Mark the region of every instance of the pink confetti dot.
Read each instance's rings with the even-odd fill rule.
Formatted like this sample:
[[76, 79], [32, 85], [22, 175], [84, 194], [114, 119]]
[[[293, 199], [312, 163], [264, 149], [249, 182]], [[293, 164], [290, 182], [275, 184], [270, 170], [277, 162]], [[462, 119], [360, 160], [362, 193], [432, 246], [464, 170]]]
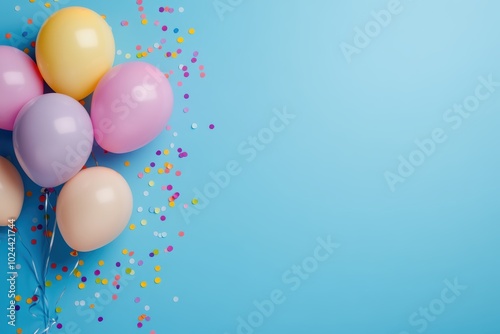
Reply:
[[199, 55], [198, 51], [194, 51], [193, 54], [194, 57], [197, 57]]
[[215, 125], [214, 124], [210, 124], [209, 127], [209, 129], [214, 129], [215, 127]]
[[206, 77], [206, 73], [205, 72], [201, 72], [200, 75], [201, 78], [205, 78]]
[[186, 108], [183, 108], [183, 112], [185, 113], [189, 112], [189, 108], [188, 107], [184, 107]]
[[140, 297], [136, 297], [134, 300], [135, 303], [139, 303], [140, 301]]
[[171, 246], [169, 246], [166, 248], [167, 252], [172, 252], [173, 250], [173, 246], [169, 245]]
[[168, 185], [167, 187], [167, 191], [168, 189], [169, 191], [173, 189], [173, 186], [172, 185]]
[[199, 68], [200, 71], [203, 71], [204, 69], [204, 65], [200, 65]]
[[141, 45], [136, 45], [136, 50], [138, 51], [142, 49]]
[[176, 171], [175, 174], [177, 176], [181, 176], [181, 171]]
[[121, 22], [121, 26], [128, 26], [128, 21], [124, 20], [122, 21]]
[[163, 31], [167, 31], [168, 27], [165, 25], [163, 25], [162, 28]]

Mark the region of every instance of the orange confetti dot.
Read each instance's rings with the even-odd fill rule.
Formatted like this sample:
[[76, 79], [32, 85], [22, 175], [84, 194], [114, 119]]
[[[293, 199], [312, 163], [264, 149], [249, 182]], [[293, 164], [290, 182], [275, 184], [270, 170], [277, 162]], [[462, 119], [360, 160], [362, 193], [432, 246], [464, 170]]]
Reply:
[[32, 24], [33, 22], [33, 21], [30, 17], [27, 21], [28, 24]]
[[10, 39], [12, 37], [11, 33], [6, 33], [5, 35], [6, 39]]

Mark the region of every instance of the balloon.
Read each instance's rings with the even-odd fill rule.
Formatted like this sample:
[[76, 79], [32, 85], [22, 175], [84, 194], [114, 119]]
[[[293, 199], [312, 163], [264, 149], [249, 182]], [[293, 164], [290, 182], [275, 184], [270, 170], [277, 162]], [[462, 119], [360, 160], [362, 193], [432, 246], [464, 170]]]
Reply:
[[137, 149], [147, 144], [160, 134], [166, 125], [172, 112], [173, 104], [173, 93], [167, 78], [159, 69], [145, 62], [128, 62], [114, 67], [101, 79], [93, 95], [91, 109], [91, 116], [96, 140], [99, 145], [106, 150], [115, 153], [126, 153]]
[[0, 46], [0, 129], [12, 131], [15, 119], [22, 107], [30, 100], [35, 97], [43, 94], [43, 80], [34, 61], [25, 53], [13, 47], [7, 46]]
[[5, 226], [9, 224], [9, 219], [17, 219], [22, 209], [24, 198], [24, 186], [21, 177], [15, 167], [6, 159], [0, 156], [0, 226]]
[[51, 93], [34, 98], [23, 107], [16, 119], [13, 132], [13, 139], [15, 154], [21, 166], [32, 181], [43, 187], [55, 187], [65, 182], [78, 173], [85, 163], [90, 155], [93, 142], [93, 131], [91, 121], [87, 112], [80, 103], [68, 96], [56, 93]]
[[85, 98], [94, 90], [100, 78], [112, 67], [115, 53], [115, 43], [111, 29], [103, 18], [95, 12], [89, 9], [81, 7], [67, 7], [56, 12], [46, 20], [40, 29], [36, 42], [36, 60], [41, 73], [46, 82], [55, 92], [68, 95], [78, 100]]
[[128, 223], [132, 212], [133, 199], [131, 190], [125, 179], [118, 173], [111, 169], [104, 167], [92, 167], [83, 170], [63, 186], [57, 201], [56, 218], [63, 238], [70, 247], [78, 251], [91, 251], [104, 246], [114, 240], [121, 233]]

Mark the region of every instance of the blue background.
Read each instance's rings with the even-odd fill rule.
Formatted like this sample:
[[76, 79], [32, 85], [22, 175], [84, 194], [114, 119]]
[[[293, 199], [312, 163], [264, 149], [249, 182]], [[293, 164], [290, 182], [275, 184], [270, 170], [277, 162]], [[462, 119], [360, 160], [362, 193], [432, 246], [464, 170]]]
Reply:
[[[50, 260], [58, 266], [47, 275], [54, 285], [47, 289], [52, 309], [64, 287], [57, 322], [64, 326], [53, 333], [228, 333], [430, 333], [499, 333], [499, 210], [498, 135], [500, 92], [495, 90], [456, 130], [442, 118], [447, 109], [473, 95], [481, 77], [500, 81], [499, 3], [494, 1], [401, 1], [401, 12], [348, 62], [340, 47], [342, 43], [354, 44], [355, 30], [374, 20], [370, 12], [388, 8], [389, 1], [368, 0], [345, 3], [330, 1], [219, 1], [227, 6], [217, 12], [212, 1], [143, 1], [149, 24], [141, 25], [136, 1], [72, 1], [64, 5], [83, 5], [105, 15], [115, 37], [118, 54], [114, 64], [136, 59], [135, 45], [149, 46], [166, 36], [166, 44], [143, 59], [164, 71], [175, 70], [171, 80], [177, 103], [168, 129], [144, 149], [125, 155], [104, 154], [96, 145], [94, 152], [100, 165], [114, 168], [128, 179], [134, 194], [133, 230], [127, 228], [117, 240], [100, 250], [74, 257], [58, 235]], [[407, 159], [418, 148], [413, 141], [430, 137], [433, 130], [441, 127], [448, 138], [392, 192], [383, 173], [397, 173], [400, 154]], [[22, 34], [25, 18], [45, 15], [40, 0], [2, 2], [1, 44], [12, 45], [4, 33]], [[23, 333], [31, 333], [43, 324], [31, 316], [26, 301], [36, 286], [27, 253], [18, 240], [20, 310], [16, 320]], [[249, 161], [240, 151], [274, 119], [273, 110], [285, 110], [296, 117]], [[329, 237], [340, 245], [327, 260], [320, 263], [298, 287], [285, 280], [292, 266], [310, 262], [320, 239]], [[31, 237], [42, 241], [41, 232], [29, 231], [44, 219], [38, 207], [39, 188], [22, 173], [26, 188], [35, 194], [27, 199], [18, 225], [28, 244]], [[94, 301], [98, 307], [90, 311], [88, 300], [107, 287], [93, 282], [95, 268], [110, 279], [127, 266], [136, 272], [125, 279], [117, 300]], [[212, 179], [209, 172], [220, 172], [234, 159], [242, 170], [205, 205], [191, 205], [197, 189], [203, 192]], [[438, 304], [447, 280], [467, 287], [431, 321], [419, 315], [419, 326], [409, 320], [413, 313]], [[257, 309], [253, 302], [269, 299], [273, 290], [280, 290], [286, 299], [255, 327], [239, 328], [239, 317], [248, 322]], [[201, 79], [195, 66], [181, 88], [175, 84], [180, 77], [179, 64], [188, 64], [193, 51], [199, 51], [198, 64], [204, 64], [207, 78]], [[62, 265], [73, 266], [76, 259], [85, 261], [79, 270], [90, 279], [83, 290], [78, 288], [79, 278], [66, 275], [59, 282], [54, 279]], [[153, 161], [159, 164], [170, 161], [183, 176], [148, 174], [141, 179], [136, 175]], [[0, 131], [0, 155], [14, 158], [10, 132]], [[166, 58], [164, 52], [176, 49], [174, 25], [186, 39], [178, 59]], [[180, 196], [174, 209], [167, 206], [171, 192], [159, 190], [160, 184], [172, 184]], [[43, 243], [28, 246], [41, 269]], [[1, 232], [0, 256], [6, 259], [6, 229]], [[166, 206], [164, 223], [149, 209]], [[0, 333], [15, 332], [1, 316]], [[174, 153], [181, 146], [190, 156], [180, 160]], [[17, 47], [26, 47], [36, 37], [32, 32]], [[0, 299], [7, 306], [6, 287], [2, 279]], [[173, 14], [159, 13], [158, 6], [174, 7]], [[155, 151], [171, 148], [170, 156], [156, 156]], [[127, 263], [130, 258], [145, 260], [143, 266]], [[137, 328], [141, 313], [151, 317]], [[169, 233], [164, 239], [153, 236], [153, 231]], [[133, 256], [121, 254], [124, 248], [135, 251]], [[166, 34], [158, 28], [163, 24], [170, 26]], [[148, 257], [153, 249], [161, 250], [156, 257]], [[158, 275], [163, 281], [157, 285], [151, 280]], [[193, 36], [186, 34], [189, 27], [197, 29]], [[88, 302], [84, 307], [74, 305], [82, 299]], [[152, 268], [159, 264], [163, 268], [156, 274]], [[130, 22], [127, 28], [120, 25], [122, 19]], [[118, 270], [114, 264], [119, 260], [124, 266]], [[59, 4], [50, 0], [52, 12]], [[149, 282], [146, 288], [139, 287], [142, 280]], [[171, 244], [173, 252], [162, 250]]]

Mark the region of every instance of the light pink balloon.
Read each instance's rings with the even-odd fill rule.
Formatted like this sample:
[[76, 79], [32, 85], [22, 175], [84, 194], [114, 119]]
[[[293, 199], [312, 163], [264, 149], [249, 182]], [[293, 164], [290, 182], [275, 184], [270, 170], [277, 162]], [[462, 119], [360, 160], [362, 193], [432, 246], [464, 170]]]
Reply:
[[14, 47], [6, 46], [0, 46], [0, 129], [12, 131], [16, 117], [23, 106], [33, 98], [43, 94], [43, 80], [35, 63], [27, 54]]
[[91, 117], [96, 141], [105, 150], [115, 153], [124, 153], [133, 151], [146, 145], [159, 135], [165, 127], [172, 112], [173, 104], [173, 95], [171, 87], [165, 75], [156, 67], [144, 62], [130, 62], [115, 66], [101, 79], [96, 88], [92, 99], [91, 110]]

